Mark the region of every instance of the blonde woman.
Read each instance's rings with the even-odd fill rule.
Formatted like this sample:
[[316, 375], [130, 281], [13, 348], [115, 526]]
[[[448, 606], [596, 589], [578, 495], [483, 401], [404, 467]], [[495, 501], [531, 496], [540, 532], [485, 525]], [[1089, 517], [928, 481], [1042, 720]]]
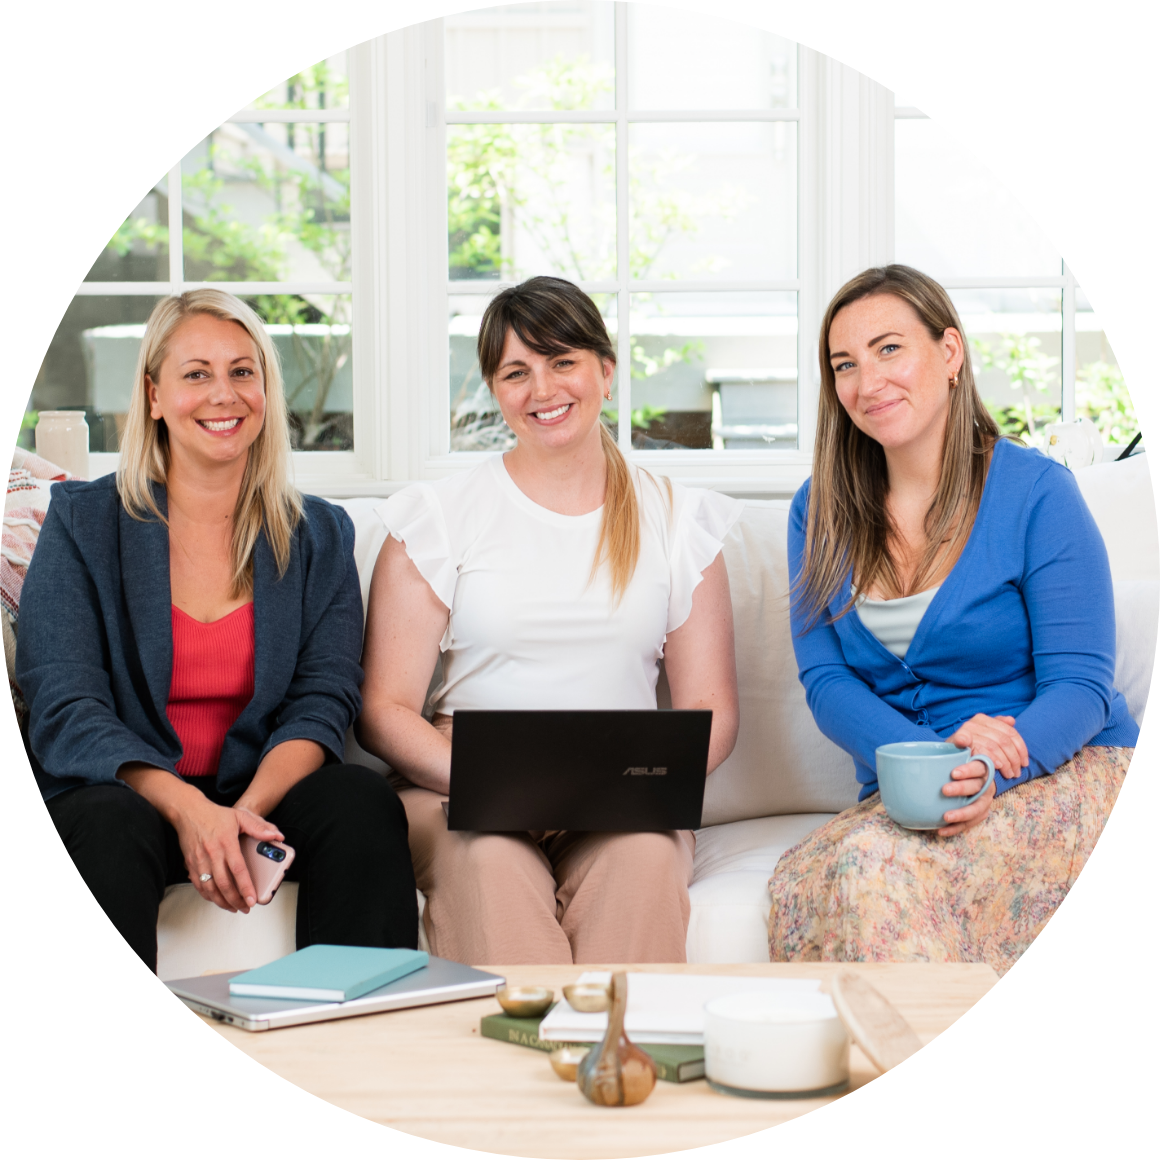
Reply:
[[[984, 960], [1003, 971], [1018, 957], [1055, 909], [1098, 837], [1130, 760], [1138, 729], [1114, 684], [1115, 628], [1112, 586], [1105, 546], [1070, 471], [1033, 450], [1004, 439], [977, 394], [963, 326], [945, 289], [915, 269], [894, 265], [864, 272], [841, 289], [826, 311], [820, 338], [821, 392], [813, 474], [792, 502], [789, 537], [794, 647], [808, 702], [820, 729], [851, 755], [862, 801], [785, 855], [774, 874], [771, 955], [776, 958]], [[886, 817], [876, 792], [875, 748], [889, 742], [946, 740], [991, 757], [997, 770], [993, 785], [972, 805], [957, 804], [983, 788], [983, 764], [974, 760], [954, 769], [945, 788], [944, 826], [932, 835], [902, 830]]]
[[[674, 707], [713, 710], [709, 769], [724, 761], [735, 741], [738, 713], [730, 599], [720, 543], [741, 505], [706, 491], [665, 485], [627, 464], [600, 418], [617, 362], [603, 322], [591, 299], [569, 282], [541, 276], [499, 293], [484, 312], [478, 346], [481, 371], [517, 441], [514, 449], [454, 478], [406, 488], [378, 508], [390, 534], [376, 564], [369, 603], [360, 738], [401, 776], [418, 884], [428, 899], [424, 923], [433, 953], [467, 963], [684, 962], [693, 848], [691, 832], [475, 834], [448, 831], [441, 803], [448, 793], [453, 715], [458, 709], [655, 709], [659, 661], [663, 656]], [[429, 681], [442, 651], [443, 677], [428, 699]]]
[[227, 911], [249, 913], [256, 896], [238, 844], [242, 835], [287, 841], [298, 853], [289, 876], [300, 881], [296, 942], [414, 947], [417, 937], [417, 910], [402, 807], [390, 786], [370, 770], [342, 764], [345, 731], [360, 709], [362, 605], [353, 555], [354, 528], [342, 509], [297, 492], [289, 482], [289, 429], [276, 350], [254, 311], [228, 293], [207, 288], [160, 301], [146, 326], [116, 477], [57, 485], [23, 589], [16, 670], [29, 706], [29, 749], [46, 806], [73, 860], [110, 919], [141, 958], [155, 970], [157, 912], [167, 885], [188, 879], [204, 897]]

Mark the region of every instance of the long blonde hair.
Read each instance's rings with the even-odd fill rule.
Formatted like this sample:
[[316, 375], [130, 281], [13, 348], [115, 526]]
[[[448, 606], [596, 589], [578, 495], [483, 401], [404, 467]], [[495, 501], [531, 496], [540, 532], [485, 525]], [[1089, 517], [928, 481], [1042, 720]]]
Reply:
[[252, 592], [252, 556], [259, 534], [264, 530], [280, 575], [287, 570], [294, 529], [303, 512], [302, 496], [290, 481], [290, 435], [279, 358], [267, 331], [254, 311], [234, 295], [219, 289], [204, 288], [161, 299], [150, 315], [138, 357], [131, 401], [121, 442], [116, 481], [122, 504], [134, 519], [167, 521], [154, 498], [152, 484], [166, 484], [170, 461], [167, 424], [152, 417], [146, 378], [157, 382], [175, 330], [190, 317], [202, 314], [243, 326], [256, 347], [265, 390], [265, 414], [261, 431], [251, 445], [234, 513], [231, 544], [232, 598]]
[[[616, 355], [603, 320], [593, 300], [577, 286], [564, 279], [539, 275], [499, 292], [487, 306], [481, 324], [477, 348], [482, 377], [490, 389], [499, 365], [509, 329], [530, 349], [546, 357], [574, 350], [589, 350], [602, 360], [617, 364]], [[614, 603], [619, 602], [631, 581], [640, 555], [640, 507], [630, 468], [609, 429], [600, 421], [600, 440], [606, 464], [605, 496], [600, 535], [590, 574], [593, 580], [604, 564], [608, 565]], [[671, 485], [666, 478], [671, 503]]]
[[[865, 270], [840, 289], [826, 310], [819, 337], [820, 397], [802, 569], [795, 582], [808, 621], [816, 621], [840, 592], [849, 572], [861, 591], [877, 585], [898, 597], [924, 590], [942, 562], [963, 545], [970, 532], [983, 491], [988, 455], [1001, 435], [978, 395], [961, 320], [945, 288], [913, 268], [897, 264]], [[888, 486], [885, 455], [881, 445], [859, 430], [838, 398], [828, 339], [835, 316], [850, 303], [875, 295], [893, 295], [911, 306], [932, 338], [940, 341], [948, 328], [956, 329], [963, 338], [964, 356], [956, 387], [951, 392], [938, 486], [924, 520], [926, 543], [915, 574], [904, 587], [888, 548], [894, 529], [886, 504]], [[845, 616], [855, 604], [852, 594], [838, 615]]]

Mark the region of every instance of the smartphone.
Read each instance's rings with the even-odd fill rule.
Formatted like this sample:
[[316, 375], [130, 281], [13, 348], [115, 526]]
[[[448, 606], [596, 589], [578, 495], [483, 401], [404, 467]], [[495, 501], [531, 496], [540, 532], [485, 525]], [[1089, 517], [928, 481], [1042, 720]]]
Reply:
[[244, 834], [239, 843], [256, 893], [257, 903], [264, 905], [270, 902], [295, 856], [295, 850], [282, 842], [256, 839]]

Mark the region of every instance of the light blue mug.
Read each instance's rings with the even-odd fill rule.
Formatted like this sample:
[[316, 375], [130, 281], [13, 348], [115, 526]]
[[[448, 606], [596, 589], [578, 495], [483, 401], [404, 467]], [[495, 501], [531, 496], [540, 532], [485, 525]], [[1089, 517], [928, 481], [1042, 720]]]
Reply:
[[[980, 798], [994, 780], [995, 768], [991, 759], [983, 754], [974, 754], [949, 742], [897, 742], [876, 748], [876, 767], [882, 803], [888, 815], [900, 826], [914, 830], [936, 830], [947, 824], [944, 820], [945, 812], [969, 806]], [[973, 760], [981, 762], [988, 768], [983, 787], [975, 795], [960, 798], [948, 797], [942, 793], [943, 786], [951, 782], [950, 771]]]

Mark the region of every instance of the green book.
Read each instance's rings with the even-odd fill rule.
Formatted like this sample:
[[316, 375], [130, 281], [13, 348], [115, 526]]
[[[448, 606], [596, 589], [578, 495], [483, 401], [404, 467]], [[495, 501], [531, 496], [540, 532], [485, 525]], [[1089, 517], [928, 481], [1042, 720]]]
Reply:
[[[501, 1012], [481, 1018], [480, 1030], [481, 1036], [550, 1053], [564, 1046], [593, 1047], [593, 1044], [576, 1044], [544, 1040], [538, 1036], [540, 1018], [517, 1018]], [[659, 1080], [679, 1083], [704, 1077], [704, 1048], [698, 1045], [635, 1044], [653, 1058]]]

